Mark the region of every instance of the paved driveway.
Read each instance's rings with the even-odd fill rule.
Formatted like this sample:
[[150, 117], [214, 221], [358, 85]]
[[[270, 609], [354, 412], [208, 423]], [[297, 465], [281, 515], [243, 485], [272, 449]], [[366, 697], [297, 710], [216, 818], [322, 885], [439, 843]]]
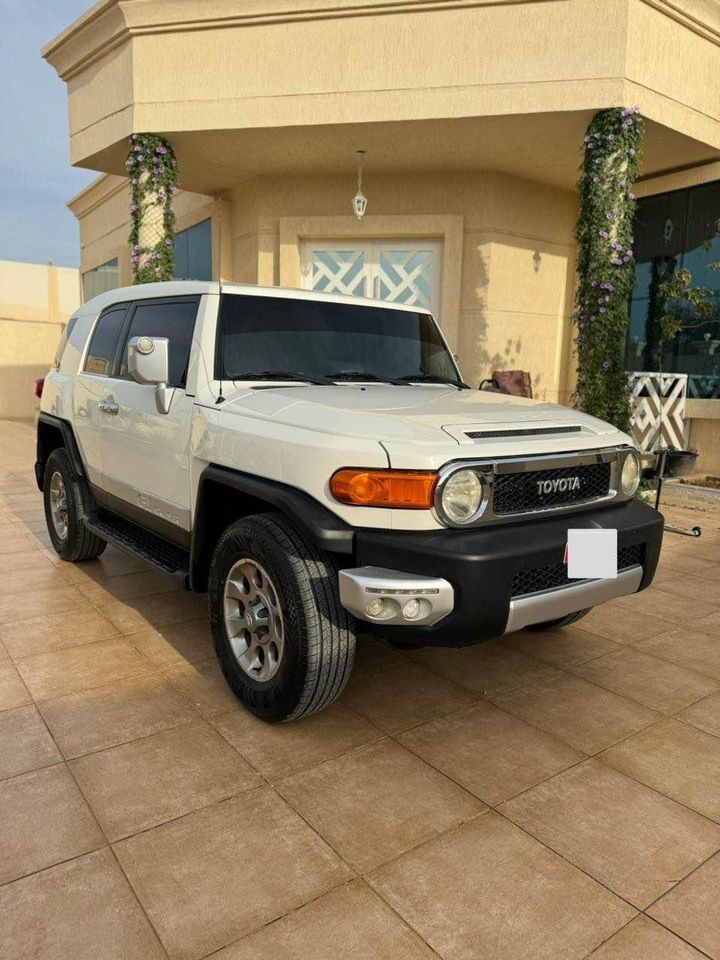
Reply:
[[523, 633], [462, 651], [429, 650], [403, 656], [371, 642], [361, 643], [354, 675], [341, 703], [309, 720], [289, 726], [267, 726], [243, 712], [224, 685], [209, 644], [204, 598], [183, 593], [139, 563], [109, 548], [101, 560], [78, 566], [62, 564], [48, 550], [40, 497], [32, 482], [33, 430], [26, 424], [0, 424], [0, 928], [0, 957], [64, 960], [151, 960], [168, 956], [182, 960], [367, 960], [507, 960], [555, 958], [682, 960], [720, 954], [720, 514], [672, 512], [674, 520], [702, 522], [706, 535], [698, 542], [669, 536], [656, 587], [593, 612], [578, 628], [543, 635]]

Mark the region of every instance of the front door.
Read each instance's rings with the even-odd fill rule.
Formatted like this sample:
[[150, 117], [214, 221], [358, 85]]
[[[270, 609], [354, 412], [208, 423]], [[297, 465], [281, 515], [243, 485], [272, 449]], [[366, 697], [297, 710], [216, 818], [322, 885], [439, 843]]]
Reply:
[[442, 245], [440, 241], [398, 241], [355, 242], [333, 241], [306, 241], [303, 250], [303, 287], [314, 291], [380, 299], [425, 308], [439, 320]]
[[[191, 417], [194, 398], [186, 393], [186, 380], [194, 327], [199, 301], [199, 297], [177, 297], [155, 300], [141, 300], [131, 306], [120, 353], [112, 376], [105, 383], [111, 412], [100, 412], [100, 427], [105, 491], [115, 499], [111, 505], [120, 512], [146, 523], [148, 512], [169, 525], [165, 533], [171, 535], [174, 527], [187, 532], [190, 528], [190, 493], [189, 450]], [[170, 373], [169, 386], [175, 387], [168, 414], [159, 413], [155, 405], [155, 386], [137, 383], [129, 377], [127, 366], [127, 340], [142, 335], [153, 337], [167, 337], [169, 341]]]

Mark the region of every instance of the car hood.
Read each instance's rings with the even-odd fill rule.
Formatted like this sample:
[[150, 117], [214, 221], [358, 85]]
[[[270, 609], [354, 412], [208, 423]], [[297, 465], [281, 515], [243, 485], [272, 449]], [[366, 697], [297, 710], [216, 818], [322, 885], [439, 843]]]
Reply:
[[229, 414], [268, 419], [292, 427], [335, 435], [377, 440], [385, 444], [400, 443], [442, 445], [476, 444], [478, 440], [467, 435], [476, 432], [490, 432], [494, 429], [515, 433], [527, 429], [529, 424], [539, 428], [574, 427], [583, 448], [605, 434], [617, 434], [615, 428], [583, 413], [554, 404], [485, 391], [460, 390], [432, 385], [412, 385], [408, 386], [343, 384], [335, 386], [291, 386], [243, 388], [227, 399], [222, 410]]

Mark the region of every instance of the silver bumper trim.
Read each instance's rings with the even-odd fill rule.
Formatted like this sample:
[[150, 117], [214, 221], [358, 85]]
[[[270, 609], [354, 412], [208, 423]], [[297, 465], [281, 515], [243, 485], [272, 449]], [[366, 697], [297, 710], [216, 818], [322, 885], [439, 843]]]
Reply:
[[[361, 568], [348, 569], [339, 571], [339, 583], [340, 601], [345, 608], [356, 617], [369, 622], [410, 626], [431, 626], [449, 614], [454, 609], [454, 590], [449, 582], [440, 578], [431, 578], [373, 566], [366, 566]], [[403, 616], [403, 607], [411, 600], [417, 600], [417, 611], [414, 617]], [[368, 603], [382, 599], [381, 609], [377, 615], [368, 614]]]
[[511, 600], [509, 613], [505, 633], [513, 632], [530, 625], [556, 619], [589, 607], [595, 606], [615, 598], [637, 592], [642, 579], [643, 569], [639, 564], [618, 573], [618, 578], [583, 581], [573, 585], [545, 591]]

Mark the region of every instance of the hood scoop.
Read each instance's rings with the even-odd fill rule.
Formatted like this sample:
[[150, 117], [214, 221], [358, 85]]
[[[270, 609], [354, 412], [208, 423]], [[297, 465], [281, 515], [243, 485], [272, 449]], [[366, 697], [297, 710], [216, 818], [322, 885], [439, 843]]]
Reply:
[[559, 425], [553, 427], [477, 430], [467, 431], [465, 435], [472, 440], [493, 439], [529, 437], [579, 433], [583, 432], [583, 427], [579, 425]]

